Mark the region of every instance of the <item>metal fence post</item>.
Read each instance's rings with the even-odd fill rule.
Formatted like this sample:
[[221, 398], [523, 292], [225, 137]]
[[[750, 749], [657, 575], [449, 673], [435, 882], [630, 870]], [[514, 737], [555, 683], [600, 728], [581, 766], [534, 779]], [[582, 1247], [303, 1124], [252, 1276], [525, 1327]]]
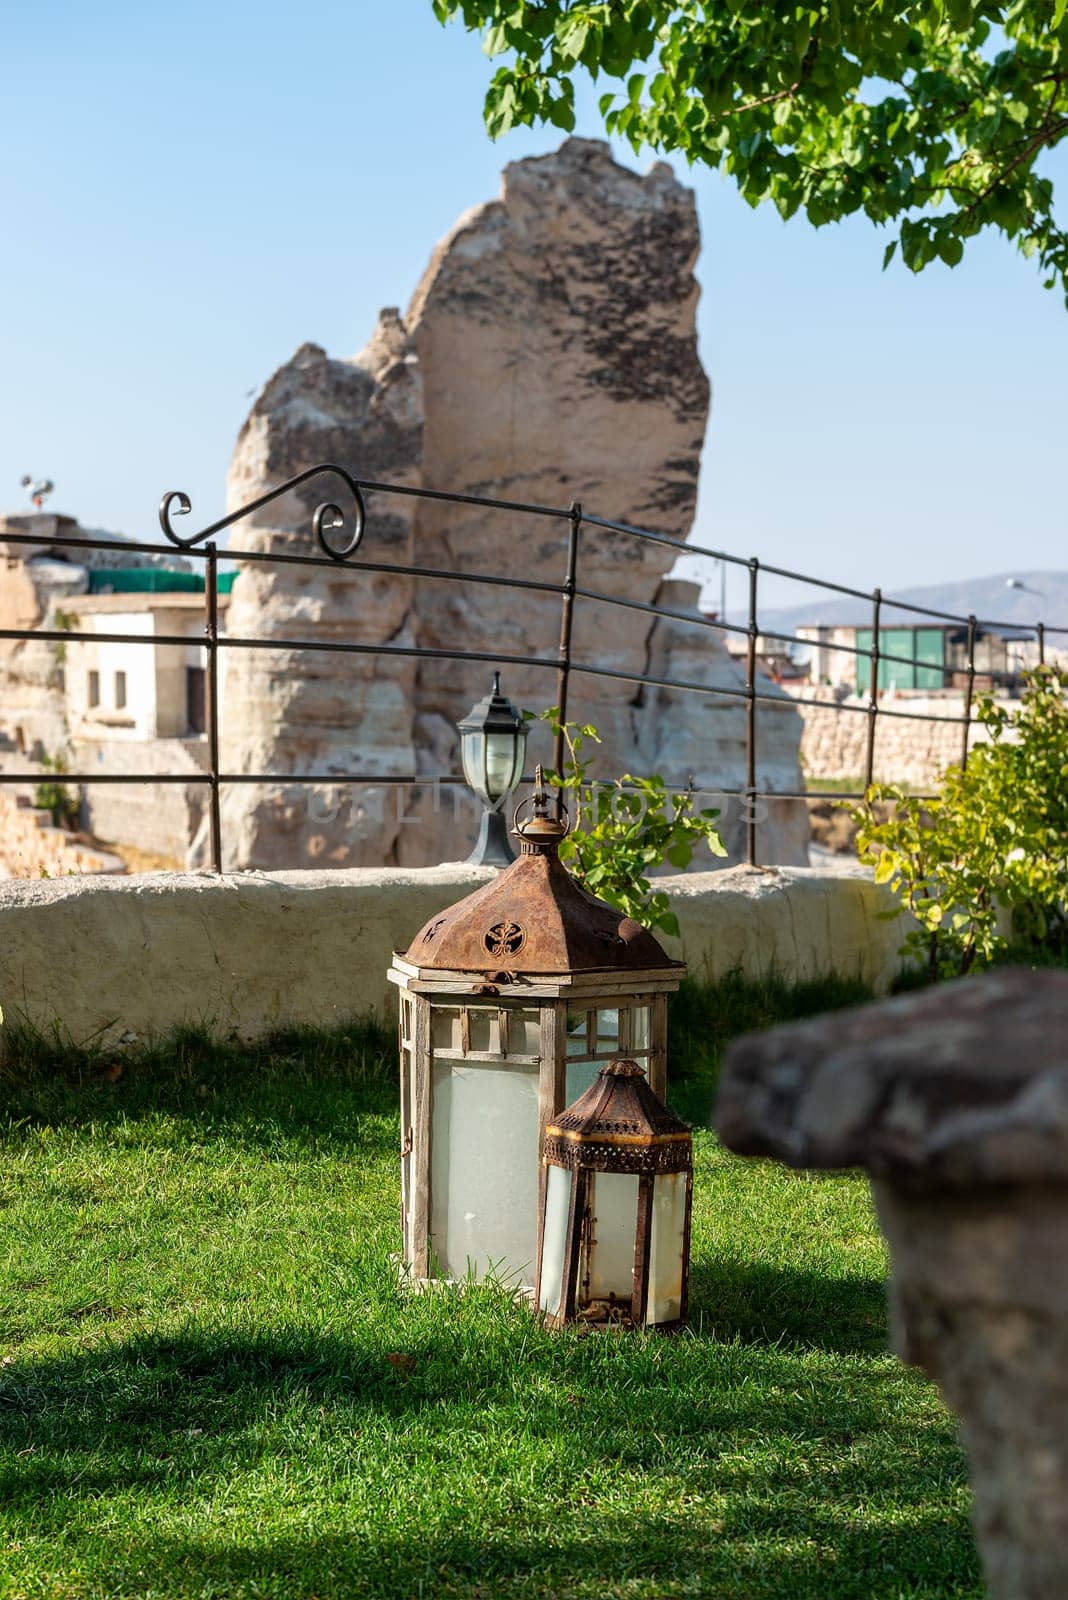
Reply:
[[756, 818], [756, 693], [755, 679], [758, 630], [757, 625], [757, 592], [759, 560], [754, 556], [749, 562], [747, 674], [745, 688], [747, 707], [746, 742], [746, 818], [747, 862], [749, 866], [757, 865]]
[[865, 792], [871, 787], [874, 781], [876, 730], [879, 709], [878, 700], [880, 658], [881, 654], [880, 639], [882, 595], [880, 587], [873, 590], [873, 617], [872, 648], [870, 652], [870, 671], [865, 786]]
[[223, 871], [219, 773], [218, 657], [218, 590], [217, 547], [213, 541], [206, 545], [207, 558], [205, 575], [206, 605], [206, 630], [208, 663], [206, 707], [206, 718], [209, 752], [209, 790], [212, 869], [219, 874]]
[[968, 620], [967, 651], [967, 674], [963, 725], [961, 769], [966, 770], [969, 755], [970, 731], [975, 675], [975, 646], [977, 630], [977, 620], [974, 614], [970, 614]]
[[1036, 627], [1038, 646], [1038, 663], [1041, 668], [1045, 665], [1045, 626], [1044, 622], [1039, 622]]
[[[553, 766], [558, 776], [563, 771], [565, 752], [563, 725], [567, 719], [573, 621], [577, 568], [579, 533], [582, 521], [582, 507], [580, 502], [574, 501], [569, 508], [569, 529], [566, 572], [561, 600], [561, 622], [558, 652], [557, 689], [558, 721], [561, 726], [554, 739]], [[562, 791], [558, 790], [556, 803], [558, 817], [562, 802]]]

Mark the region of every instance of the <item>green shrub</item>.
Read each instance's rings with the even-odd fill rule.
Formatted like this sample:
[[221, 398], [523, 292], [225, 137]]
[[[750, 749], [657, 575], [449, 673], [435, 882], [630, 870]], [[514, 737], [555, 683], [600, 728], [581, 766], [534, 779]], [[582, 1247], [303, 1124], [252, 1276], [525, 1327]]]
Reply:
[[[81, 801], [59, 780], [46, 780], [36, 786], [34, 793], [34, 806], [49, 811], [55, 826], [76, 829], [80, 821]], [[42, 758], [42, 764], [46, 770], [60, 775], [67, 770], [66, 759], [61, 755], [52, 756], [45, 754]]]
[[608, 783], [589, 777], [593, 761], [582, 754], [587, 741], [601, 742], [595, 725], [560, 724], [557, 707], [540, 714], [563, 739], [568, 753], [562, 773], [548, 772], [547, 779], [565, 792], [572, 828], [560, 847], [560, 857], [584, 887], [645, 926], [676, 937], [680, 928], [665, 893], [653, 890], [647, 875], [667, 863], [681, 871], [690, 865], [695, 849], [704, 841], [715, 856], [728, 854], [715, 823], [720, 811], [711, 809], [694, 810], [692, 791], [671, 792], [660, 775], [638, 778], [628, 774]]
[[[857, 842], [860, 859], [874, 863], [876, 881], [888, 883], [900, 902], [890, 916], [910, 911], [920, 925], [908, 934], [901, 953], [923, 960], [929, 979], [958, 975], [997, 959], [1009, 946], [998, 915], [1002, 908], [1012, 916], [1013, 948], [1022, 955], [1064, 942], [1068, 931], [1068, 679], [1060, 669], [1042, 668], [1028, 675], [1021, 701], [1011, 709], [985, 696], [978, 704], [977, 719], [988, 731], [990, 741], [973, 749], [966, 768], [949, 767], [939, 796], [924, 801], [890, 785], [875, 785], [852, 814], [859, 826]], [[873, 810], [880, 801], [893, 803], [889, 820], [879, 820]]]

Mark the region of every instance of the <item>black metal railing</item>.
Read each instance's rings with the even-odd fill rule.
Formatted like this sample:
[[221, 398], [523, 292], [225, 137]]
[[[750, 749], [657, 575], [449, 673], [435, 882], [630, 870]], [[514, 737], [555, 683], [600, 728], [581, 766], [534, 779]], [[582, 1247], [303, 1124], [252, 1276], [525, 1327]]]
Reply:
[[[256, 784], [415, 786], [428, 781], [417, 774], [389, 775], [361, 772], [225, 772], [220, 765], [219, 652], [224, 649], [325, 652], [521, 666], [555, 672], [560, 721], [566, 721], [571, 678], [575, 675], [742, 701], [745, 705], [745, 783], [716, 793], [742, 801], [748, 863], [758, 864], [758, 803], [763, 800], [859, 800], [876, 775], [877, 727], [884, 717], [961, 725], [961, 763], [967, 763], [973, 723], [977, 641], [983, 630], [1033, 634], [1036, 663], [1045, 663], [1049, 634], [1068, 635], [1068, 629], [1038, 621], [1032, 627], [946, 612], [715, 549], [591, 513], [578, 502], [558, 507], [360, 479], [337, 464], [323, 463], [311, 467], [192, 535], [182, 536], [172, 521], [191, 512], [189, 497], [170, 490], [160, 502], [159, 519], [167, 544], [5, 531], [4, 543], [153, 555], [181, 553], [204, 562], [207, 771], [177, 773], [63, 772], [63, 782], [83, 784], [203, 784], [209, 789], [211, 863], [217, 872], [223, 867], [221, 791], [227, 785]], [[351, 641], [235, 636], [219, 629], [219, 552], [216, 535], [314, 479], [325, 476], [343, 483], [352, 499], [351, 528], [340, 505], [326, 500], [312, 512], [311, 531], [321, 554], [227, 548], [225, 558], [230, 562], [325, 567], [538, 592], [559, 597], [559, 640], [555, 652], [542, 655]], [[871, 608], [871, 647], [821, 638], [817, 647], [869, 661], [868, 693], [851, 703], [791, 692], [786, 704], [867, 717], [863, 787], [855, 791], [762, 789], [758, 783], [759, 705], [784, 705], [781, 691], [763, 687], [760, 638], [812, 648], [813, 639], [759, 625], [759, 584], [761, 575], [784, 579], [862, 602]], [[368, 525], [367, 494], [414, 498], [566, 523], [564, 574], [556, 581], [358, 558]], [[617, 607], [745, 638], [745, 683], [736, 687], [611, 668], [575, 658], [573, 644], [576, 601]], [[583, 529], [671, 548], [680, 555], [705, 557], [746, 571], [747, 615], [744, 624], [615, 596], [580, 583]], [[938, 672], [937, 662], [889, 652], [881, 647], [889, 609], [965, 628], [963, 715], [886, 705], [878, 678], [884, 662]], [[190, 636], [27, 628], [0, 629], [2, 640], [189, 647]], [[0, 784], [40, 783], [41, 771], [0, 771]], [[553, 759], [558, 770], [563, 763], [562, 735], [557, 735]], [[441, 784], [463, 784], [461, 776], [447, 775], [432, 780]], [[345, 536], [333, 545], [330, 534]]]

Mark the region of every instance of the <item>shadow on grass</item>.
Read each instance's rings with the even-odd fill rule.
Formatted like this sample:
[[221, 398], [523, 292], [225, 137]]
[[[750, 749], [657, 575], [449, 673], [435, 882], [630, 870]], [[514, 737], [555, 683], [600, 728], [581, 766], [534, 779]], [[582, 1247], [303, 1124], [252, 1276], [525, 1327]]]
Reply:
[[[198, 1329], [169, 1337], [146, 1335], [68, 1356], [16, 1361], [0, 1370], [0, 1449], [32, 1451], [24, 1471], [31, 1480], [42, 1470], [38, 1445], [57, 1451], [132, 1453], [150, 1481], [178, 1454], [204, 1452], [195, 1439], [233, 1440], [260, 1422], [265, 1404], [325, 1407], [351, 1424], [367, 1409], [393, 1420], [428, 1407], [515, 1404], [518, 1374], [550, 1373], [558, 1387], [538, 1397], [533, 1419], [569, 1430], [574, 1424], [575, 1389], [627, 1380], [626, 1410], [607, 1408], [599, 1424], [618, 1454], [644, 1457], [645, 1446], [633, 1431], [647, 1428], [651, 1440], [666, 1426], [690, 1430], [696, 1409], [707, 1427], [787, 1426], [811, 1431], [812, 1417], [826, 1421], [832, 1411], [847, 1429], [875, 1430], [884, 1420], [876, 1397], [885, 1373], [853, 1365], [844, 1412], [837, 1379], [826, 1379], [833, 1406], [777, 1393], [779, 1373], [815, 1360], [815, 1388], [821, 1365], [831, 1374], [835, 1357], [882, 1355], [886, 1348], [883, 1286], [875, 1281], [827, 1279], [815, 1273], [732, 1263], [697, 1266], [689, 1329], [677, 1338], [639, 1337], [621, 1342], [604, 1336], [548, 1333], [526, 1307], [490, 1285], [431, 1299], [397, 1297], [393, 1264], [386, 1255], [352, 1285], [366, 1325], [360, 1335], [333, 1335], [301, 1327], [244, 1336]], [[718, 1388], [744, 1368], [756, 1375], [757, 1386], [723, 1404]], [[10, 1461], [0, 1477], [8, 1497], [13, 1486]]]
[[[618, 1341], [551, 1338], [473, 1337], [454, 1309], [407, 1346], [399, 1368], [385, 1339], [331, 1337], [302, 1330], [250, 1339], [202, 1334], [138, 1340], [64, 1359], [24, 1362], [0, 1372], [0, 1490], [11, 1535], [46, 1539], [49, 1559], [77, 1565], [84, 1595], [310, 1596], [450, 1594], [481, 1600], [497, 1595], [694, 1594], [760, 1600], [977, 1596], [974, 1554], [959, 1494], [962, 1470], [949, 1425], [918, 1421], [900, 1401], [901, 1376], [893, 1368], [841, 1370], [835, 1362], [689, 1339], [635, 1341], [622, 1355]], [[250, 1504], [202, 1539], [174, 1537], [165, 1522], [210, 1517], [213, 1496], [228, 1504], [252, 1483]], [[315, 1523], [308, 1528], [303, 1489], [287, 1479], [297, 1460], [318, 1484]], [[369, 1492], [351, 1484], [353, 1439], [374, 1440], [360, 1449]], [[266, 1540], [256, 1528], [267, 1491], [279, 1537]]]
[[872, 1001], [875, 993], [864, 980], [833, 975], [797, 982], [772, 968], [761, 978], [753, 979], [736, 969], [711, 982], [694, 975], [684, 980], [678, 992], [669, 1000], [669, 1096], [679, 1114], [699, 1127], [709, 1125], [723, 1056], [732, 1039], [782, 1023]]
[[707, 1257], [691, 1261], [690, 1321], [701, 1332], [720, 1341], [738, 1340], [746, 1345], [801, 1346], [842, 1354], [879, 1354], [887, 1349], [886, 1283], [880, 1278], [854, 1276], [844, 1277], [753, 1262], [743, 1263]]
[[356, 1522], [348, 1531], [225, 1544], [218, 1539], [109, 1538], [94, 1588], [78, 1591], [123, 1600], [130, 1596], [264, 1597], [268, 1600], [403, 1600], [433, 1596], [445, 1600], [591, 1600], [604, 1596], [659, 1600], [666, 1596], [700, 1596], [702, 1600], [983, 1600], [984, 1593], [966, 1516], [920, 1518], [908, 1528], [885, 1529], [875, 1538], [845, 1515], [814, 1507], [810, 1518], [789, 1517], [755, 1538], [743, 1517], [727, 1516], [711, 1531], [693, 1519], [635, 1517], [595, 1538], [563, 1535], [553, 1527], [537, 1538], [514, 1524], [488, 1534], [478, 1524], [439, 1537], [413, 1531], [408, 1538], [390, 1538], [386, 1527]]
[[[9, 1018], [0, 1043], [0, 1118], [12, 1123], [78, 1126], [167, 1114], [208, 1127], [245, 1130], [248, 1137], [303, 1132], [348, 1143], [351, 1133], [341, 1112], [392, 1113], [397, 1109], [396, 1048], [392, 1029], [373, 1018], [358, 1018], [332, 1030], [292, 1029], [249, 1043], [215, 1040], [206, 1030], [182, 1029], [163, 1040], [120, 1051], [23, 1026]], [[861, 981], [830, 976], [796, 984], [774, 971], [755, 981], [733, 971], [713, 982], [688, 978], [669, 1004], [669, 1073], [672, 1103], [696, 1126], [708, 1125], [723, 1049], [737, 1035], [872, 998], [870, 989]]]
[[252, 1144], [270, 1144], [280, 1137], [303, 1137], [336, 1144], [395, 1148], [395, 1131], [368, 1125], [366, 1118], [393, 1117], [397, 1107], [396, 1066], [392, 1036], [375, 1022], [360, 1020], [330, 1031], [300, 1029], [274, 1034], [255, 1042], [218, 1041], [197, 1030], [180, 1031], [163, 1042], [125, 1053], [76, 1046], [66, 1039], [9, 1027], [0, 1068], [0, 1122], [22, 1127], [107, 1125], [163, 1115], [196, 1126], [200, 1135], [216, 1133]]

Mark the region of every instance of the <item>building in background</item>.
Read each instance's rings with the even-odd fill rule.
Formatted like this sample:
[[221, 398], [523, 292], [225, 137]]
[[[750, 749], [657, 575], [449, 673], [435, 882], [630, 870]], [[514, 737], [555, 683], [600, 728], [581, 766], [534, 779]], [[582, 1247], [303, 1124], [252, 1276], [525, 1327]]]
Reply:
[[[0, 627], [64, 634], [131, 634], [188, 639], [189, 644], [162, 646], [38, 638], [0, 641], [0, 769], [37, 772], [41, 783], [4, 786], [4, 805], [0, 810], [0, 871], [34, 875], [40, 871], [85, 870], [95, 841], [110, 842], [120, 855], [97, 851], [102, 870], [122, 870], [121, 856], [134, 864], [184, 866], [204, 810], [204, 785], [194, 780], [206, 770], [203, 577], [183, 558], [138, 554], [120, 536], [82, 527], [73, 517], [41, 512], [0, 518]], [[42, 833], [37, 850], [31, 827], [44, 827], [36, 801], [56, 784], [69, 790], [67, 820], [81, 823], [76, 856]], [[192, 782], [63, 785], [63, 772], [191, 774]], [[107, 549], [87, 549], [57, 541], [88, 538], [106, 542]], [[220, 612], [226, 610], [233, 574], [221, 575]], [[31, 542], [14, 542], [11, 535], [32, 536]]]
[[[932, 692], [964, 688], [968, 675], [968, 629], [965, 624], [924, 621], [920, 623], [879, 627], [880, 654], [878, 685], [880, 690]], [[865, 694], [869, 692], [873, 635], [871, 624], [802, 624], [793, 631], [807, 643], [808, 678], [811, 683]], [[1034, 630], [980, 625], [975, 638], [976, 686], [981, 689], [1017, 689], [1022, 671], [1036, 662]], [[805, 664], [805, 648], [794, 646], [795, 659]]]

